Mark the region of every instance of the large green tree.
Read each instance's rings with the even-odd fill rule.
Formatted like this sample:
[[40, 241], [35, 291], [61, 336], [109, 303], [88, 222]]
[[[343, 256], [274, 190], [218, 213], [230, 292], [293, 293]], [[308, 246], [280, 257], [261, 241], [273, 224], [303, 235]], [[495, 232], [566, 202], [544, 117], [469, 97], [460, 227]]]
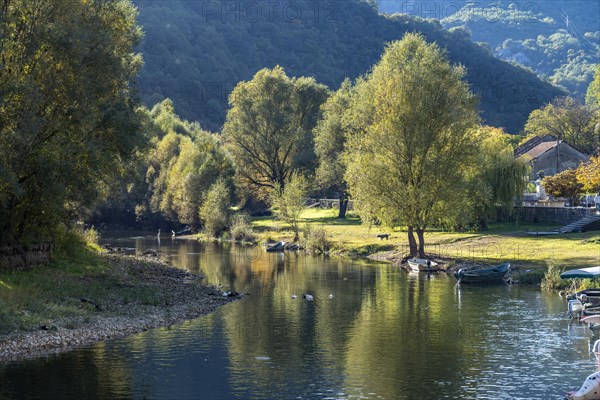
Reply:
[[99, 196], [98, 181], [111, 181], [121, 161], [128, 158], [140, 140], [135, 109], [136, 99], [133, 82], [142, 63], [140, 55], [133, 50], [143, 36], [136, 22], [136, 11], [129, 0], [79, 1], [48, 0], [44, 1], [16, 0], [1, 0], [0, 5], [0, 232], [3, 240], [31, 241], [48, 240], [52, 234], [52, 228], [60, 221], [69, 221]]
[[590, 84], [587, 91], [586, 96], [586, 105], [593, 107], [597, 110], [600, 110], [600, 64], [596, 64], [596, 69], [593, 80]]
[[343, 156], [345, 148], [347, 127], [344, 118], [350, 103], [352, 86], [349, 80], [345, 80], [340, 87], [322, 106], [323, 117], [314, 129], [315, 152], [319, 162], [316, 172], [316, 182], [323, 189], [336, 191], [339, 196], [339, 209], [338, 218], [345, 218], [348, 201], [348, 190], [346, 181], [344, 176], [346, 168]]
[[582, 104], [570, 97], [565, 97], [556, 99], [541, 109], [535, 110], [531, 113], [525, 126], [525, 132], [529, 134], [534, 134], [539, 136], [552, 135], [572, 145], [589, 154], [597, 153], [600, 142], [598, 135], [595, 131], [598, 115], [593, 108]]
[[482, 126], [472, 132], [473, 138], [477, 143], [476, 163], [465, 169], [467, 185], [461, 196], [454, 197], [458, 204], [446, 208], [447, 212], [442, 217], [442, 223], [450, 223], [457, 227], [476, 227], [480, 229], [487, 229], [488, 221], [496, 219], [496, 208], [500, 207], [505, 213], [510, 215], [513, 211], [514, 199], [522, 194], [526, 186], [529, 168], [527, 160], [523, 158], [515, 158], [513, 148], [511, 144], [512, 136], [504, 133], [501, 129], [486, 126]]
[[314, 170], [314, 147], [312, 137], [312, 131], [320, 115], [320, 106], [327, 99], [328, 91], [324, 85], [318, 84], [312, 77], [289, 78], [281, 67], [259, 70], [251, 81], [238, 83], [229, 98], [230, 107], [223, 130], [224, 137], [235, 162], [238, 175], [243, 183], [255, 189], [274, 188], [277, 184], [282, 190], [295, 170]]
[[[421, 35], [407, 33], [401, 41], [391, 43], [364, 83], [364, 92], [371, 95], [352, 105], [360, 116], [357, 121], [365, 121], [364, 110], [373, 106], [373, 114], [364, 127], [350, 137], [348, 143], [349, 161], [346, 175], [351, 193], [357, 202], [368, 204], [371, 211], [382, 221], [391, 225], [401, 223], [408, 226], [408, 237], [411, 255], [425, 256], [425, 231], [447, 204], [455, 204], [454, 199], [462, 193], [465, 167], [473, 164], [476, 147], [469, 133], [477, 121], [477, 101], [464, 80], [465, 68], [450, 65], [441, 49], [436, 44], [428, 44]], [[419, 240], [418, 247], [414, 236], [415, 231]], [[371, 104], [363, 104], [366, 99]]]

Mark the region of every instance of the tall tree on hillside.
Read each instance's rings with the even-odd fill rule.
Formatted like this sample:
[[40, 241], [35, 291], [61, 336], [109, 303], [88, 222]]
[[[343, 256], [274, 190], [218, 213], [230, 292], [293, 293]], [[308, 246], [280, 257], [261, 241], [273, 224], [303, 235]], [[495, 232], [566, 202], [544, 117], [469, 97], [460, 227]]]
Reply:
[[[465, 72], [462, 67], [449, 64], [442, 50], [436, 44], [428, 44], [422, 36], [408, 33], [403, 39], [389, 45], [381, 59], [364, 82], [366, 92], [371, 93], [374, 114], [371, 121], [362, 129], [348, 138], [349, 163], [346, 175], [351, 193], [357, 202], [369, 204], [372, 211], [380, 220], [388, 224], [407, 224], [410, 254], [425, 257], [425, 231], [447, 204], [455, 204], [454, 199], [462, 193], [462, 186], [465, 179], [465, 168], [475, 163], [476, 146], [469, 133], [477, 121], [476, 99], [463, 79]], [[367, 104], [352, 104], [358, 114]], [[419, 240], [418, 247], [414, 235], [416, 231]]]
[[586, 104], [591, 107], [595, 108], [600, 113], [600, 64], [597, 64], [595, 73], [593, 81], [589, 85], [586, 96]]
[[136, 21], [136, 11], [129, 0], [81, 1], [48, 0], [44, 1], [12, 0], [2, 2], [0, 9], [0, 228], [1, 240], [36, 241], [49, 239], [52, 235], [52, 229], [60, 221], [69, 221], [82, 209], [95, 201], [99, 194], [98, 180], [113, 180], [121, 161], [129, 157], [141, 140], [138, 128], [138, 117], [135, 112], [136, 98], [133, 82], [142, 63], [141, 56], [133, 51], [143, 35]]
[[319, 163], [316, 172], [316, 179], [319, 186], [324, 189], [333, 189], [339, 193], [339, 209], [338, 218], [345, 218], [348, 201], [348, 190], [344, 175], [346, 168], [343, 156], [345, 148], [347, 128], [343, 120], [350, 103], [352, 86], [349, 80], [345, 80], [338, 91], [333, 94], [322, 106], [323, 117], [314, 129], [315, 152]]
[[581, 104], [575, 99], [568, 97], [556, 99], [541, 109], [535, 110], [531, 113], [525, 126], [525, 132], [529, 134], [534, 134], [539, 136], [552, 135], [572, 145], [589, 154], [597, 153], [600, 142], [599, 138], [595, 131], [598, 116], [594, 109], [585, 105]]
[[312, 131], [319, 117], [321, 104], [327, 99], [328, 91], [324, 85], [318, 84], [312, 77], [289, 78], [281, 67], [277, 66], [273, 69], [265, 69], [258, 71], [251, 81], [238, 83], [229, 98], [230, 107], [223, 130], [223, 134], [235, 162], [237, 172], [243, 183], [255, 189], [273, 188], [277, 185], [282, 190], [294, 171], [301, 169], [310, 170], [314, 169], [314, 147], [312, 137]]

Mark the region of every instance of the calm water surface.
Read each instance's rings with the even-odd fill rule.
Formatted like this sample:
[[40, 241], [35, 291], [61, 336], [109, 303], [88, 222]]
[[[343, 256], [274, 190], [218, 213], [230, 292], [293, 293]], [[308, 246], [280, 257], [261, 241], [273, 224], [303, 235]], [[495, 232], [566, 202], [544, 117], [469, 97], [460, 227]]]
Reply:
[[[164, 237], [158, 242], [156, 237], [139, 237], [108, 241], [140, 253], [152, 247], [167, 255], [173, 265], [206, 275], [207, 282], [248, 294], [242, 300], [223, 307], [214, 314], [168, 328], [154, 330], [126, 338], [29, 361], [0, 364], [0, 398], [89, 399], [101, 398], [122, 399], [352, 399], [560, 399], [565, 391], [576, 389], [597, 366], [589, 351], [592, 339], [586, 326], [571, 323], [565, 317], [565, 304], [558, 296], [530, 288], [504, 286], [458, 287], [449, 276], [406, 273], [388, 265], [287, 254], [268, 254], [257, 248], [228, 245], [220, 246]], [[302, 292], [315, 294], [313, 303], [300, 298]]]

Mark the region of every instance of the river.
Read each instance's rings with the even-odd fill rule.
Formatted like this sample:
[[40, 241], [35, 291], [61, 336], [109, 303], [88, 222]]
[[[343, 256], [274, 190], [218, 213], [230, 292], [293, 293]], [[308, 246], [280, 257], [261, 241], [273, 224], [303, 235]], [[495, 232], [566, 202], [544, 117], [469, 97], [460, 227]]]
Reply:
[[[178, 325], [33, 360], [0, 364], [0, 398], [87, 399], [352, 399], [560, 399], [566, 390], [578, 389], [586, 377], [597, 369], [590, 350], [593, 340], [586, 326], [570, 322], [565, 316], [565, 301], [558, 296], [525, 286], [457, 286], [455, 279], [444, 274], [414, 274], [389, 265], [357, 260], [344, 260], [293, 254], [270, 254], [257, 247], [205, 244], [188, 240], [142, 236], [109, 241], [139, 253], [151, 248], [161, 251], [173, 265], [206, 275], [206, 282], [246, 294], [242, 300], [222, 307], [214, 314]], [[303, 300], [302, 293], [314, 294], [314, 301]]]

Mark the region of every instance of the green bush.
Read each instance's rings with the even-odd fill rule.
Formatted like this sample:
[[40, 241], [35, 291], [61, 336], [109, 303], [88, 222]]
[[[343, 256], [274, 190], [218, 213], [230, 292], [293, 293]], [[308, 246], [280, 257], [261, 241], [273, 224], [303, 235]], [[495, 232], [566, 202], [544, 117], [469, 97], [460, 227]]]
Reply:
[[327, 234], [325, 229], [321, 226], [312, 227], [307, 223], [304, 228], [304, 247], [308, 252], [315, 253], [323, 253], [328, 252], [330, 248], [330, 244], [327, 238]]
[[229, 209], [231, 196], [229, 188], [223, 180], [219, 179], [216, 183], [212, 185], [199, 211], [199, 215], [204, 225], [204, 230], [206, 234], [212, 237], [217, 237], [222, 231], [226, 229], [229, 219]]
[[546, 272], [541, 268], [537, 269], [522, 271], [518, 271], [511, 276], [512, 279], [520, 284], [531, 285], [539, 285], [543, 280], [545, 276]]
[[563, 271], [563, 269], [559, 267], [552, 263], [550, 263], [547, 270], [541, 283], [541, 287], [547, 290], [560, 289], [568, 287], [569, 283], [567, 280], [560, 278], [560, 276]]
[[95, 246], [99, 246], [100, 234], [92, 225], [92, 227], [86, 230], [84, 230], [83, 235], [83, 240], [84, 238], [86, 244], [88, 245]]
[[232, 238], [236, 241], [243, 241], [247, 242], [254, 241], [255, 238], [251, 224], [250, 218], [248, 214], [236, 214], [231, 217], [230, 222], [230, 226], [229, 230]]

